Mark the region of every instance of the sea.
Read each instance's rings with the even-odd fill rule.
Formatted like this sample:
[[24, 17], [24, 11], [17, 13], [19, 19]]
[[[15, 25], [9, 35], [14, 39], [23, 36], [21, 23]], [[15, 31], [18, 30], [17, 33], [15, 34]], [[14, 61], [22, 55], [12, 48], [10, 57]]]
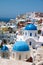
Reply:
[[2, 21], [7, 23], [8, 21], [9, 23], [10, 19], [15, 19], [17, 17], [0, 17], [0, 22], [2, 22]]

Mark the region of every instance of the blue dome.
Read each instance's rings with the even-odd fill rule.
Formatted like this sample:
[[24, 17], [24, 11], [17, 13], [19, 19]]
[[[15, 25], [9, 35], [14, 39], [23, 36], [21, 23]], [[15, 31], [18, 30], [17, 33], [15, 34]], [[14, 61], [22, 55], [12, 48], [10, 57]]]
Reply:
[[25, 28], [25, 30], [37, 30], [37, 27], [33, 24], [28, 24]]
[[9, 50], [7, 46], [4, 46], [0, 49], [3, 51], [8, 51]]
[[18, 41], [14, 44], [13, 49], [13, 51], [29, 51], [30, 49], [27, 43], [23, 41]]

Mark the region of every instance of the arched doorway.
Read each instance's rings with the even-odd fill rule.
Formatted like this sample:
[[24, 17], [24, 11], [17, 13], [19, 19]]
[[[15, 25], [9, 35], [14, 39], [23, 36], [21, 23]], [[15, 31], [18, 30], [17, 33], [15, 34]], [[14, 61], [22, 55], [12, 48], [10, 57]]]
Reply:
[[35, 48], [36, 42], [37, 41], [31, 38], [30, 38], [26, 40], [27, 43], [34, 48]]

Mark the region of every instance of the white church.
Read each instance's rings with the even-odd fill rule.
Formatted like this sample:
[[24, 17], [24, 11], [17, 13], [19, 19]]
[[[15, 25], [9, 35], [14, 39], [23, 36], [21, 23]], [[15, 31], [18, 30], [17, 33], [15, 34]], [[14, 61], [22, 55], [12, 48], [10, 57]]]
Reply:
[[37, 45], [43, 44], [42, 43], [39, 36], [38, 37], [38, 32], [37, 27], [33, 24], [30, 24], [26, 25], [22, 31], [22, 35], [17, 35], [17, 40], [23, 40], [27, 42], [28, 44], [34, 48], [35, 48], [36, 44]]

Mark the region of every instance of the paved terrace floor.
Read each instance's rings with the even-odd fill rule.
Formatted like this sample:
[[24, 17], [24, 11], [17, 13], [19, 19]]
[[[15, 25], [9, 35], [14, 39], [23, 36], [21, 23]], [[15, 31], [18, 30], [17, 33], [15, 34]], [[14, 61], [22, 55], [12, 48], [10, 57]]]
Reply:
[[32, 63], [29, 63], [24, 61], [20, 61], [16, 60], [18, 61], [11, 59], [0, 59], [0, 65], [32, 65]]

